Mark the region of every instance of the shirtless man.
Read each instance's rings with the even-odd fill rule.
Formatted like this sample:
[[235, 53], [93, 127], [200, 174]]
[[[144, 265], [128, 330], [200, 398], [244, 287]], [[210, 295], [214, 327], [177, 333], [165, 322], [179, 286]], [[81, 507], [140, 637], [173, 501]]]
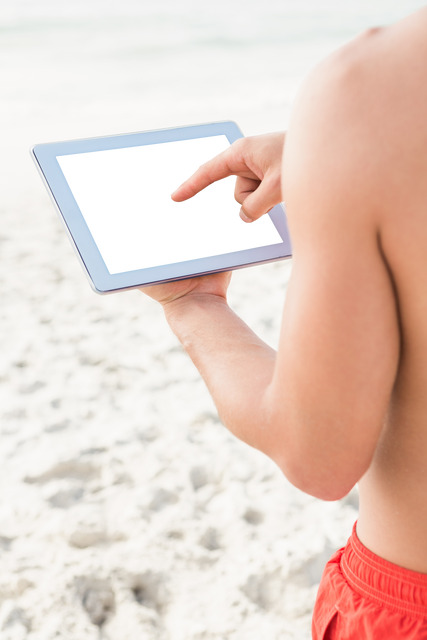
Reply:
[[184, 201], [217, 180], [236, 174], [236, 200], [242, 204], [241, 219], [253, 222], [281, 200], [286, 202], [294, 255], [278, 353], [261, 341], [229, 308], [225, 298], [230, 275], [225, 273], [149, 288], [148, 293], [163, 305], [168, 322], [204, 378], [223, 421], [236, 436], [270, 456], [296, 487], [323, 500], [340, 500], [358, 481], [360, 490], [360, 517], [349, 543], [328, 562], [320, 587], [313, 619], [313, 639], [427, 638], [427, 8], [392, 26], [366, 32], [320, 64], [307, 79], [296, 101], [282, 155], [285, 133], [242, 139], [204, 165], [172, 195], [175, 201]]

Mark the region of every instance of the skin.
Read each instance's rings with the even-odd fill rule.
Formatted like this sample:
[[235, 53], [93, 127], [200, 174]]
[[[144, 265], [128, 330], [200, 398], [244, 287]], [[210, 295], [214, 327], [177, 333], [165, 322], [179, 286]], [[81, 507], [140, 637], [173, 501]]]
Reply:
[[242, 204], [241, 219], [254, 221], [283, 199], [286, 203], [294, 253], [292, 275], [285, 304], [279, 350], [271, 350], [230, 309], [225, 298], [231, 274], [220, 274], [143, 289], [163, 305], [167, 321], [203, 376], [225, 425], [238, 437], [271, 457], [295, 487], [324, 500], [341, 499], [359, 481], [360, 495], [359, 539], [375, 554], [406, 568], [427, 574], [427, 250], [427, 8], [395, 25], [367, 32], [323, 62], [310, 74], [296, 101], [286, 139], [283, 133], [244, 139], [203, 166], [172, 195], [179, 203], [226, 175], [237, 175], [235, 199]]

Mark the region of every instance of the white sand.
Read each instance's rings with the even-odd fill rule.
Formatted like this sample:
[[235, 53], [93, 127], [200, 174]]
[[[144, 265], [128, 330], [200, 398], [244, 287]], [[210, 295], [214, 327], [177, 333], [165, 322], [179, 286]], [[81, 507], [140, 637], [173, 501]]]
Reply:
[[[295, 490], [268, 459], [236, 440], [219, 423], [214, 406], [198, 374], [168, 328], [157, 305], [137, 291], [101, 298], [91, 292], [63, 232], [41, 193], [24, 208], [2, 211], [1, 248], [7, 265], [1, 276], [1, 336], [0, 563], [0, 636], [1, 640], [71, 638], [198, 640], [202, 639], [309, 638], [310, 614], [323, 565], [333, 549], [343, 544], [357, 515], [350, 501], [327, 505]], [[290, 263], [280, 263], [234, 273], [230, 297], [232, 305], [268, 342], [275, 345]]]

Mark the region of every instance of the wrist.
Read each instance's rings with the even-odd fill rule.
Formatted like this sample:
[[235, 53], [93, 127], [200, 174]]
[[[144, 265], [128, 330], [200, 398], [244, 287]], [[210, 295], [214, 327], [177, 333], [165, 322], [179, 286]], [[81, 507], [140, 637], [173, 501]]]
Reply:
[[182, 317], [187, 314], [192, 312], [192, 310], [219, 306], [229, 307], [226, 298], [226, 297], [218, 294], [202, 292], [191, 292], [179, 298], [167, 301], [161, 304], [166, 318], [170, 325], [174, 318]]

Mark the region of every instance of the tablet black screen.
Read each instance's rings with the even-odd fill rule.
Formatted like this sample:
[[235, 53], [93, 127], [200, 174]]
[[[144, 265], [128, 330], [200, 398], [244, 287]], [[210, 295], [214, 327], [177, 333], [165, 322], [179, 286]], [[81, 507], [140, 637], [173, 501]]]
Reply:
[[126, 151], [61, 159], [62, 164], [112, 271], [142, 266], [276, 241], [276, 236], [267, 219], [251, 227], [244, 226], [236, 218], [236, 207], [231, 200], [232, 181], [228, 180], [214, 187], [192, 202], [182, 205], [171, 205], [167, 196], [169, 190], [202, 160], [224, 146], [225, 142], [221, 139], [209, 140]]

